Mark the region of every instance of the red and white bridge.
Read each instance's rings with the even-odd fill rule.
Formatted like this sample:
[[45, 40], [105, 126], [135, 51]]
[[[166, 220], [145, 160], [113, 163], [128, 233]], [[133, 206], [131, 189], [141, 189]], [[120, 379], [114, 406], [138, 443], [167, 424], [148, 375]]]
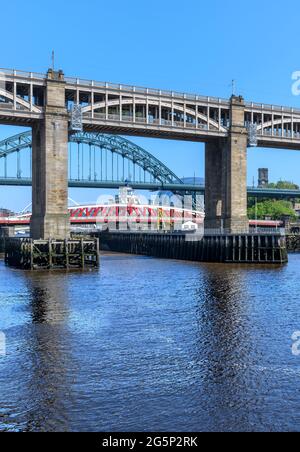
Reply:
[[[117, 223], [128, 223], [132, 225], [145, 224], [161, 224], [165, 225], [170, 224], [181, 224], [192, 221], [199, 226], [203, 224], [204, 220], [204, 213], [198, 211], [176, 207], [171, 207], [155, 205], [107, 204], [100, 205], [88, 205], [69, 207], [70, 219], [70, 224], [73, 226], [80, 225], [78, 226], [91, 225], [101, 228], [102, 225]], [[0, 226], [30, 226], [31, 213], [17, 215], [0, 217]]]
[[[80, 227], [85, 228], [91, 227], [95, 229], [100, 229], [104, 226], [113, 227], [114, 224], [127, 224], [133, 227], [151, 225], [151, 229], [170, 228], [181, 229], [184, 224], [194, 223], [199, 229], [204, 223], [205, 213], [189, 209], [185, 209], [177, 207], [171, 207], [155, 205], [145, 205], [103, 204], [101, 205], [86, 205], [71, 207], [69, 209], [71, 226], [75, 229]], [[29, 228], [31, 216], [31, 213], [8, 216], [0, 216], [0, 226], [9, 227], [20, 227]], [[276, 229], [284, 227], [281, 221], [250, 220], [249, 223], [250, 228], [269, 228]]]

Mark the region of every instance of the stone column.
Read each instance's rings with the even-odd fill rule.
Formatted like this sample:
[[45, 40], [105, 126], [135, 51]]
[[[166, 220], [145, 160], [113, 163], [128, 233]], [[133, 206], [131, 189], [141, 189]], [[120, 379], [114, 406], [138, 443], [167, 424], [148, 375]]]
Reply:
[[229, 137], [223, 149], [223, 177], [225, 189], [225, 193], [223, 209], [224, 227], [232, 233], [249, 232], [249, 223], [247, 215], [247, 145], [248, 135], [244, 121], [245, 105], [243, 97], [232, 96], [231, 101], [231, 126], [229, 132]]
[[222, 165], [223, 159], [223, 142], [220, 140], [216, 140], [211, 142], [206, 143], [205, 148], [205, 230], [208, 232], [213, 229], [221, 229], [223, 224], [222, 220], [223, 200], [224, 194]]
[[244, 116], [245, 106], [243, 98], [233, 96], [231, 99], [231, 125], [229, 130], [227, 139], [221, 139], [207, 143], [205, 151], [205, 182], [206, 186], [205, 195], [205, 229], [208, 233], [210, 229], [223, 229], [228, 232], [233, 233], [245, 233], [249, 232], [249, 223], [247, 215], [247, 145], [248, 135], [247, 130], [244, 124]]
[[49, 70], [47, 75], [46, 88], [45, 111], [45, 116], [44, 120], [33, 127], [32, 134], [32, 204], [31, 237], [34, 239], [47, 239], [51, 238], [60, 239], [65, 239], [69, 237], [68, 190], [68, 117], [65, 102], [65, 87], [64, 76], [62, 72], [56, 72]]

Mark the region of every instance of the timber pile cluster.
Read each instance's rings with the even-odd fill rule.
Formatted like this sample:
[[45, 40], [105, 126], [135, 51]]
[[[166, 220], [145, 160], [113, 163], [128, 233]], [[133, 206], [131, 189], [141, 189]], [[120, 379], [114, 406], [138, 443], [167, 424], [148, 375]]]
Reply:
[[29, 238], [10, 238], [5, 240], [5, 263], [10, 266], [23, 269], [35, 270], [52, 269], [81, 269], [95, 267], [99, 267], [99, 240], [95, 239], [65, 240], [33, 240]]
[[4, 253], [5, 247], [5, 241], [4, 237], [0, 237], [0, 254]]
[[287, 235], [286, 239], [288, 252], [300, 252], [300, 234], [289, 234], [291, 235]]

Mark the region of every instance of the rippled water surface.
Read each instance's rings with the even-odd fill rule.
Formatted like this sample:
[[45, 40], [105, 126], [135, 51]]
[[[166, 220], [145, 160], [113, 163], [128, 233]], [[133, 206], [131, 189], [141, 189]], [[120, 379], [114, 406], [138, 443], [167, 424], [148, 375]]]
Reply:
[[291, 349], [293, 332], [300, 329], [300, 297], [299, 292], [300, 256], [291, 256], [289, 265], [281, 268], [199, 264], [120, 255], [102, 256], [101, 270], [87, 273], [35, 273], [12, 270], [0, 263], [0, 330], [6, 334], [7, 356], [0, 356], [0, 431], [207, 431], [300, 430], [300, 357], [293, 356]]

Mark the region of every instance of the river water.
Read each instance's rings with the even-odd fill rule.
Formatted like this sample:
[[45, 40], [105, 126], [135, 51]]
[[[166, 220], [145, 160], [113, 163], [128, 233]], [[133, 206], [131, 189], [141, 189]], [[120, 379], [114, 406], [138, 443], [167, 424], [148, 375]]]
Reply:
[[299, 283], [300, 255], [291, 255], [288, 266], [276, 267], [235, 266], [181, 262], [115, 254], [102, 256], [100, 271], [66, 273], [62, 272], [45, 273], [11, 270], [0, 263], [0, 330], [6, 334], [6, 356], [0, 356], [0, 431], [281, 431], [300, 431], [300, 357], [292, 354], [292, 334], [300, 329], [300, 306]]

